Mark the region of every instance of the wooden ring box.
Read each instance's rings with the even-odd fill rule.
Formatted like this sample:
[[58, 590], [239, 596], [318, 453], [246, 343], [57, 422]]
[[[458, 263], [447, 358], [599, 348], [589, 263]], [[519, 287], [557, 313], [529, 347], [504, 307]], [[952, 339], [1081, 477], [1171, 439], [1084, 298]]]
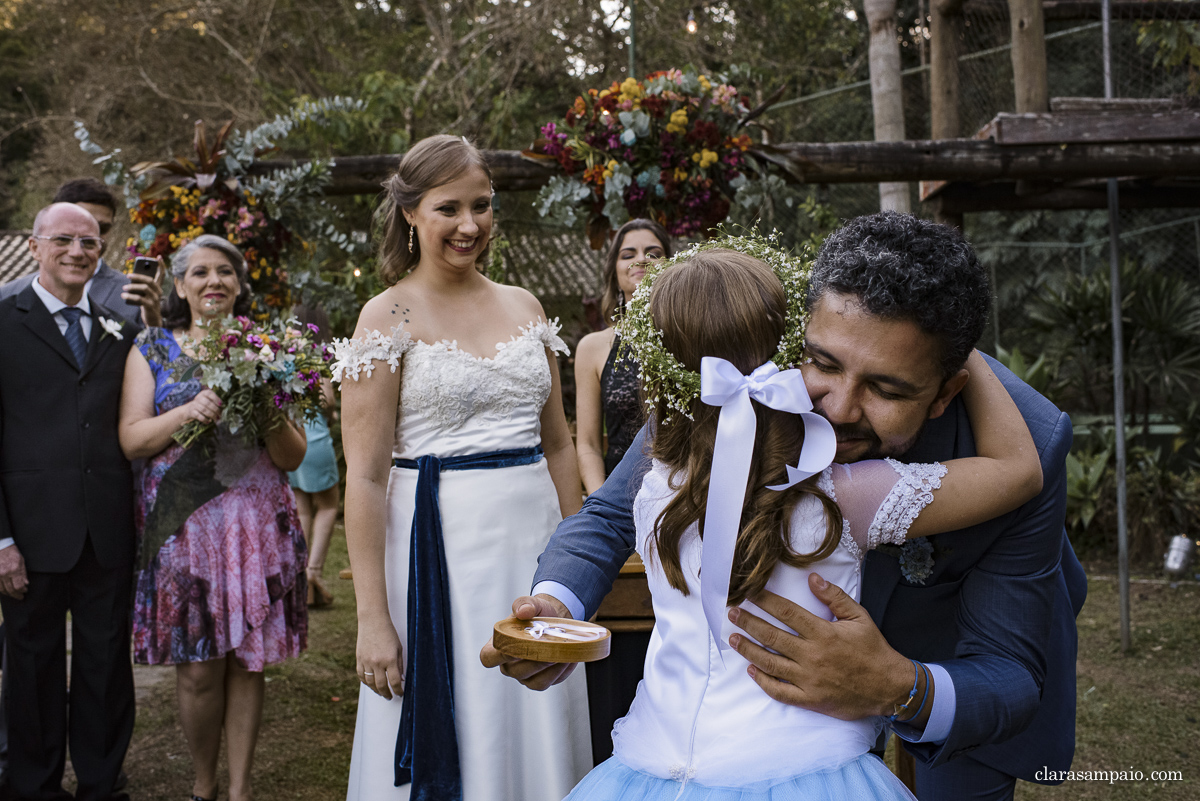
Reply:
[[550, 663], [572, 663], [597, 661], [610, 655], [611, 635], [607, 629], [596, 624], [564, 618], [546, 617], [532, 618], [551, 625], [560, 624], [593, 629], [604, 633], [595, 640], [577, 641], [560, 638], [548, 633], [537, 639], [525, 630], [530, 627], [531, 621], [511, 617], [500, 621], [494, 625], [492, 644], [500, 652], [513, 658]]

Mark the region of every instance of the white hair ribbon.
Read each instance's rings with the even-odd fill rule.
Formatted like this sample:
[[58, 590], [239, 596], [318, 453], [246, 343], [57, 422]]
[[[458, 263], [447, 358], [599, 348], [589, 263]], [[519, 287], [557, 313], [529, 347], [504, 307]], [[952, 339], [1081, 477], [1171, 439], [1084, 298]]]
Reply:
[[796, 468], [787, 465], [788, 481], [769, 489], [783, 490], [822, 471], [831, 463], [836, 452], [836, 437], [831, 423], [811, 411], [813, 406], [800, 371], [796, 368], [782, 371], [771, 361], [744, 376], [731, 362], [715, 357], [703, 357], [701, 363], [701, 400], [708, 405], [721, 407], [715, 440], [704, 523], [704, 535], [701, 562], [701, 599], [706, 618], [720, 653], [729, 648], [721, 635], [728, 596], [732, 565], [749, 476], [757, 423], [751, 399], [773, 409], [802, 415], [805, 428], [805, 436]]

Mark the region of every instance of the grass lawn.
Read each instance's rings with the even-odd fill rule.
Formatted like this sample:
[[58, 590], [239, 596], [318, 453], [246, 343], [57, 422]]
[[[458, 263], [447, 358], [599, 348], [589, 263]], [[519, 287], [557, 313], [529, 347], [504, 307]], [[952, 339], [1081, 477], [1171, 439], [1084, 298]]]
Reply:
[[[1200, 797], [1200, 584], [1135, 583], [1132, 587], [1133, 648], [1127, 655], [1119, 652], [1118, 589], [1112, 564], [1089, 564], [1089, 596], [1079, 619], [1078, 714], [1075, 771], [1140, 771], [1147, 776], [1142, 782], [1073, 781], [1054, 787], [1018, 783], [1017, 801], [1046, 801], [1054, 799], [1161, 799], [1165, 801], [1193, 801]], [[347, 565], [345, 542], [339, 529], [327, 561], [327, 582], [337, 599], [333, 607], [310, 614], [309, 649], [301, 658], [268, 669], [266, 706], [256, 761], [256, 794], [265, 801], [284, 799], [336, 801], [344, 797], [359, 687], [354, 673], [355, 621], [352, 584], [335, 579], [339, 569]], [[192, 773], [176, 710], [173, 673], [167, 669], [160, 682], [143, 690], [133, 742], [126, 764], [132, 797], [141, 801], [180, 801], [190, 793]], [[1150, 783], [1149, 773], [1158, 770], [1181, 771], [1182, 781]]]
[[[1072, 771], [1142, 771], [1144, 781], [1070, 781], [1056, 787], [1019, 783], [1017, 801], [1154, 799], [1188, 801], [1200, 798], [1200, 585], [1195, 580], [1172, 587], [1165, 583], [1133, 583], [1130, 590], [1132, 648], [1122, 655], [1120, 647], [1118, 586], [1113, 565], [1089, 564], [1089, 595], [1079, 618], [1077, 745]], [[1183, 781], [1150, 782], [1151, 771], [1178, 771]]]

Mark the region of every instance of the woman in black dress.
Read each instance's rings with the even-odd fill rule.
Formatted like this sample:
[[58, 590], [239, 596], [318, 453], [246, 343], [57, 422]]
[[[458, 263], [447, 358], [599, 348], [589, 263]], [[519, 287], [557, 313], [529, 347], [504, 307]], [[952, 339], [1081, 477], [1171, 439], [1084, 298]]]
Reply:
[[[614, 328], [609, 327], [585, 336], [578, 344], [575, 364], [577, 427], [577, 449], [579, 469], [587, 494], [596, 491], [619, 463], [645, 420], [640, 395], [638, 365], [630, 359], [619, 359], [619, 338]], [[609, 658], [586, 664], [593, 758], [597, 765], [613, 754], [611, 734], [614, 722], [627, 713], [642, 675], [650, 631], [622, 631], [613, 633]], [[673, 255], [670, 236], [660, 224], [644, 219], [633, 219], [618, 229], [606, 258], [603, 276], [602, 314], [606, 323], [617, 319], [644, 275], [647, 262]], [[601, 446], [607, 434], [607, 448]]]
[[[577, 450], [580, 474], [587, 494], [596, 491], [619, 462], [643, 423], [644, 418], [639, 396], [637, 365], [627, 359], [618, 359], [619, 338], [613, 327], [586, 335], [577, 346], [575, 373], [576, 386]], [[613, 321], [622, 311], [644, 274], [647, 262], [672, 256], [671, 238], [660, 224], [646, 219], [633, 219], [617, 231], [606, 258], [603, 276], [602, 314], [606, 323]], [[607, 448], [602, 445], [606, 432]]]

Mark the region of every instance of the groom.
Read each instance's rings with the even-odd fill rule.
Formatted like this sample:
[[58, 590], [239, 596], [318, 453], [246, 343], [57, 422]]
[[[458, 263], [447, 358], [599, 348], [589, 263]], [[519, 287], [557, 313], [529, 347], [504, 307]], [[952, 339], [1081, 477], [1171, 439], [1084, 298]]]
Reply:
[[[991, 363], [1024, 415], [1039, 450], [1044, 476], [1042, 493], [1016, 511], [979, 526], [929, 538], [934, 550], [925, 576], [915, 555], [870, 552], [864, 566], [862, 606], [814, 576], [811, 589], [839, 618], [831, 624], [768, 592], [754, 602], [801, 634], [787, 633], [738, 608], [729, 616], [758, 642], [770, 642], [774, 654], [735, 634], [733, 644], [752, 664], [755, 679], [772, 698], [847, 719], [889, 713], [910, 694], [913, 672], [909, 657], [927, 663], [934, 680], [931, 708], [919, 727], [899, 725], [895, 729], [917, 761], [916, 791], [921, 801], [1012, 798], [1017, 777], [1032, 781], [1040, 768], [1067, 769], [1074, 752], [1076, 617], [1086, 593], [1086, 578], [1065, 536], [1065, 457], [1072, 439], [1069, 418], [1001, 366]], [[975, 455], [971, 429], [960, 398], [966, 358], [985, 327], [990, 295], [986, 274], [959, 231], [906, 215], [886, 212], [857, 218], [829, 237], [820, 251], [810, 284], [805, 377], [816, 409], [832, 422], [838, 435], [838, 462], [893, 456], [907, 462], [930, 462]], [[520, 616], [568, 614], [582, 620], [593, 615], [632, 548], [634, 536], [631, 508], [650, 460], [636, 441], [619, 467], [578, 513], [560, 525], [540, 560], [532, 598], [518, 599], [513, 608]], [[482, 659], [536, 690], [557, 682], [573, 667], [510, 660], [485, 646]]]

